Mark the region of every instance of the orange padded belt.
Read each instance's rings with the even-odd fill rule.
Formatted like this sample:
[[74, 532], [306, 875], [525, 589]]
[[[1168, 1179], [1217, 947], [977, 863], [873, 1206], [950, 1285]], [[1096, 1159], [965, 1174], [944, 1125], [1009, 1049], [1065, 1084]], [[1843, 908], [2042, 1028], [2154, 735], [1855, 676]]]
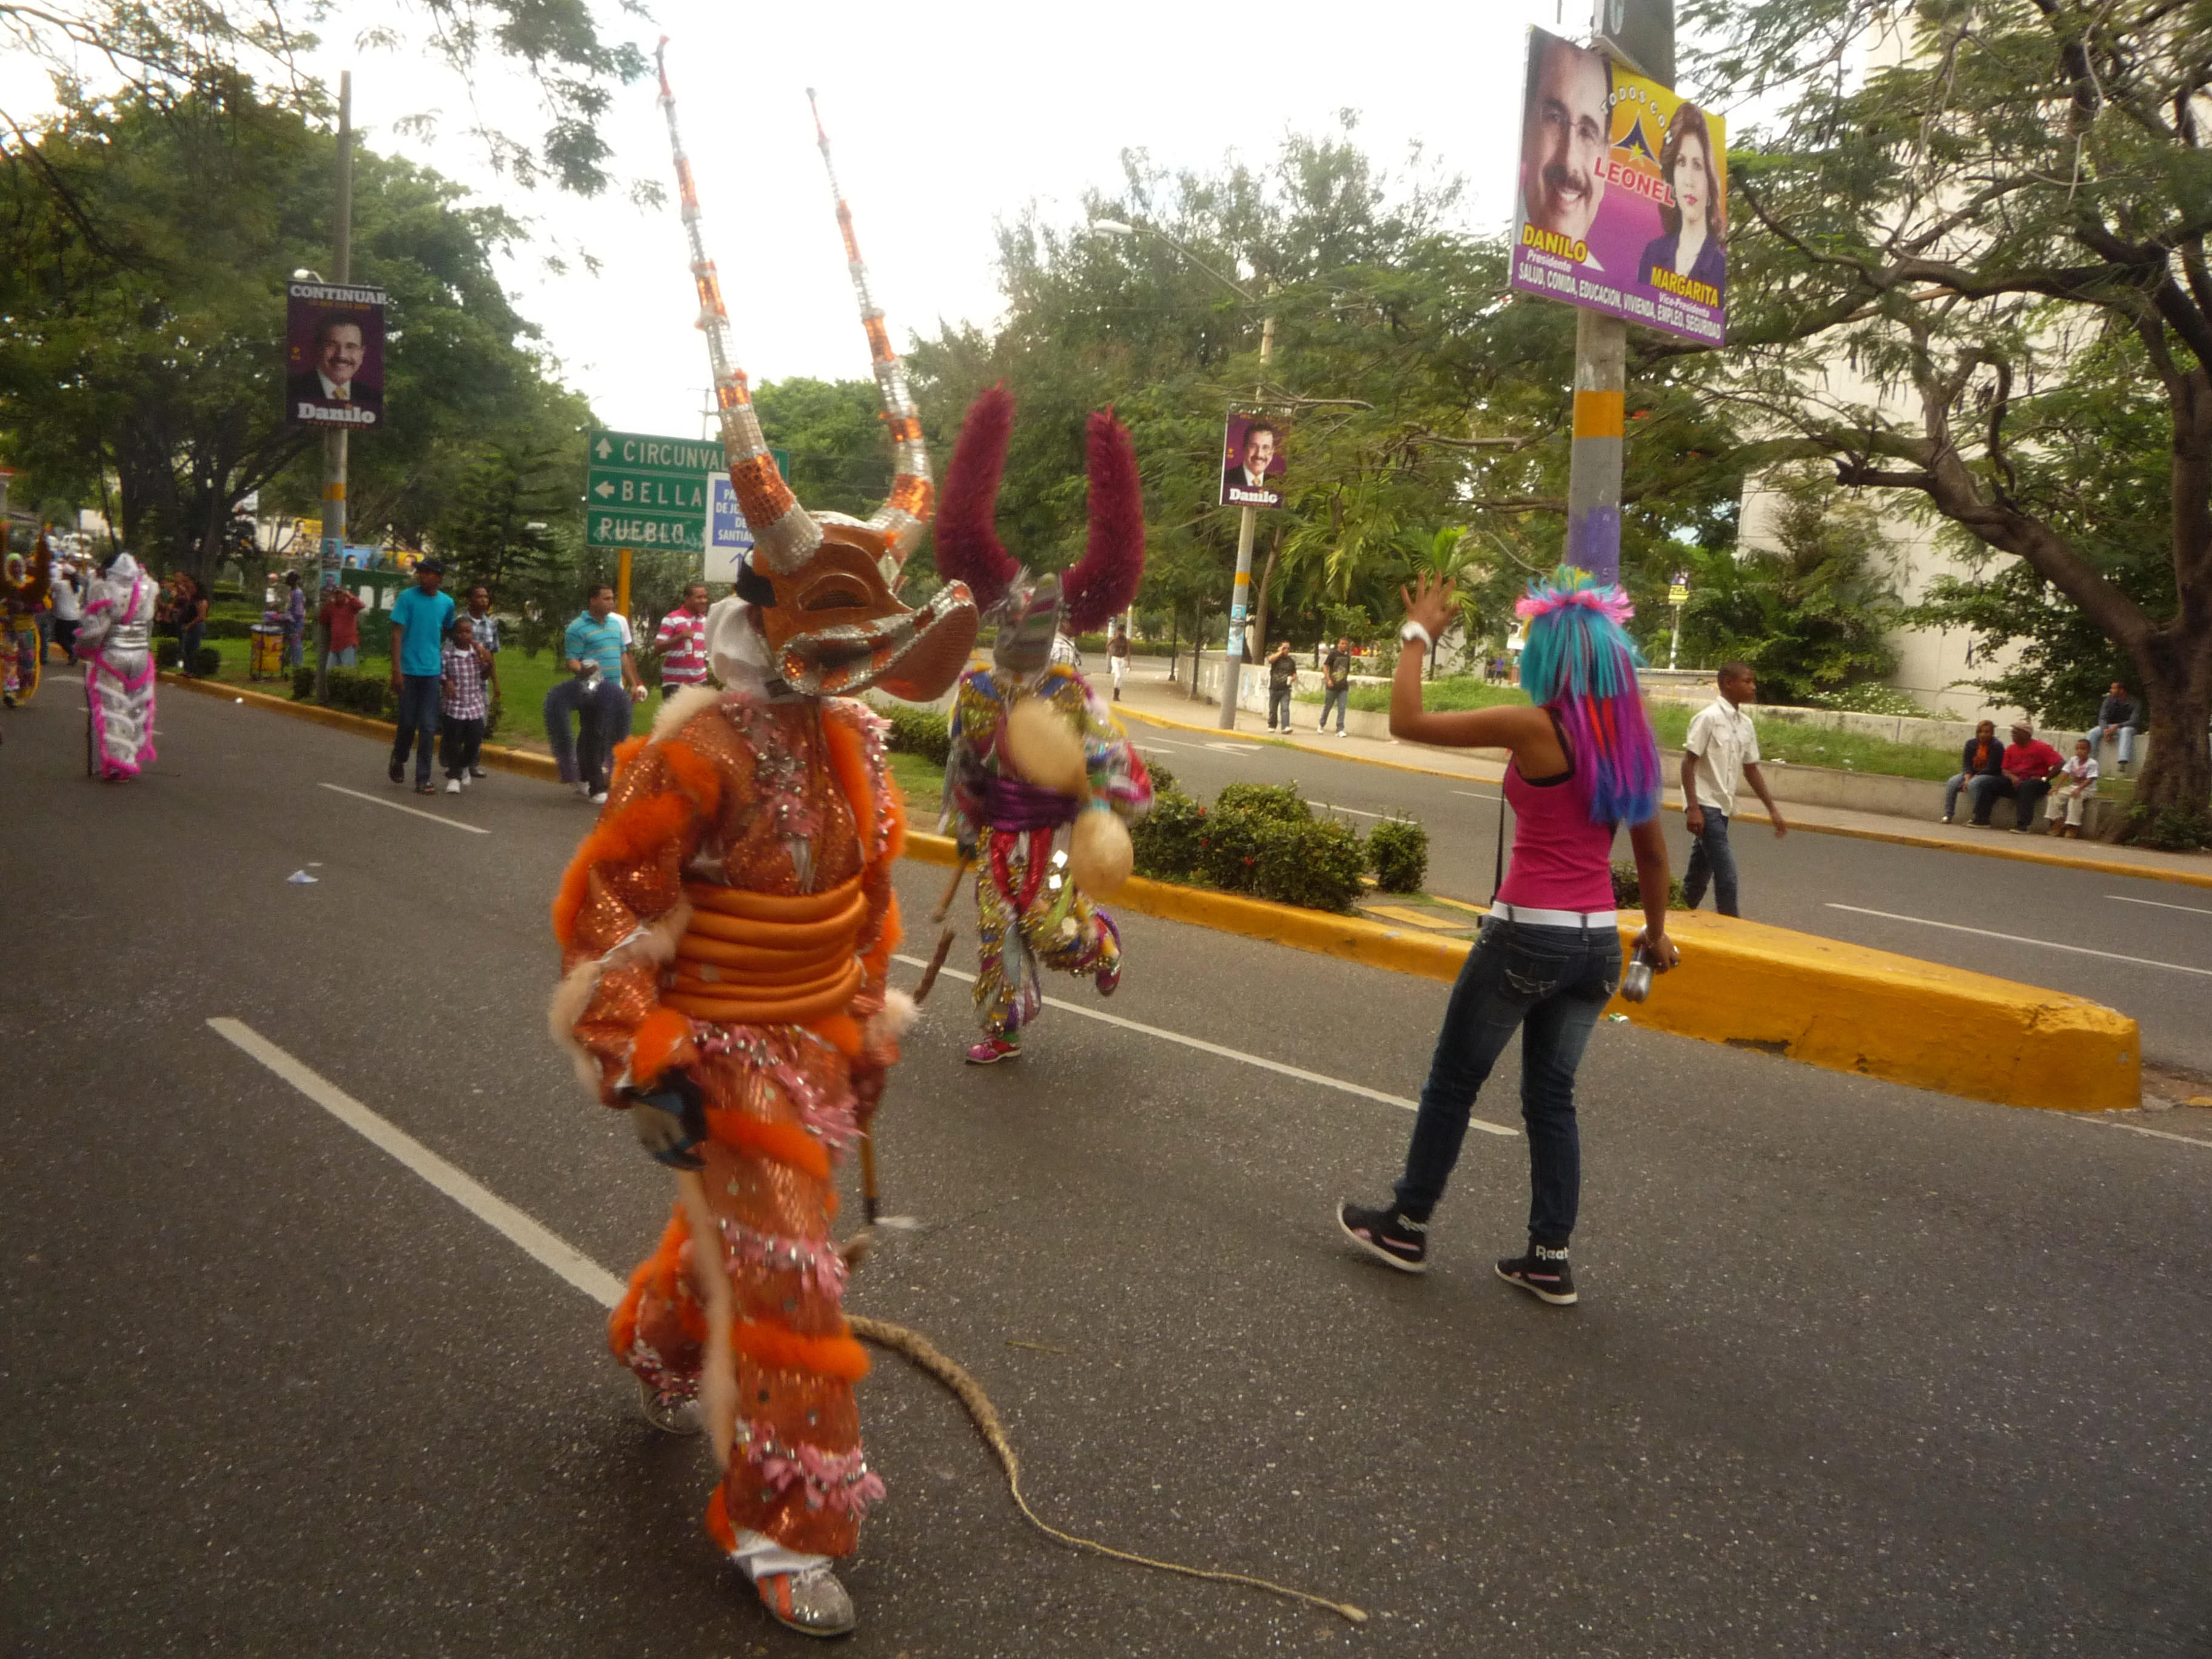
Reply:
[[670, 969], [663, 974], [662, 1005], [693, 1017], [721, 1024], [803, 1024], [845, 1010], [863, 981], [855, 947], [866, 915], [866, 903], [858, 876], [823, 893], [786, 897], [698, 884], [685, 884], [694, 911]]

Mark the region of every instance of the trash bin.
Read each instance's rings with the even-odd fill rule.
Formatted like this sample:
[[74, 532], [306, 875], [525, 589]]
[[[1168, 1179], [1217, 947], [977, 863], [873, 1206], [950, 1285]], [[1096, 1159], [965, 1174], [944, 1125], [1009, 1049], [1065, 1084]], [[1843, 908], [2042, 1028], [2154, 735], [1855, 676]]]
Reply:
[[254, 680], [268, 678], [283, 678], [286, 672], [284, 659], [284, 629], [279, 625], [258, 623], [251, 627], [251, 647], [249, 661], [249, 678]]

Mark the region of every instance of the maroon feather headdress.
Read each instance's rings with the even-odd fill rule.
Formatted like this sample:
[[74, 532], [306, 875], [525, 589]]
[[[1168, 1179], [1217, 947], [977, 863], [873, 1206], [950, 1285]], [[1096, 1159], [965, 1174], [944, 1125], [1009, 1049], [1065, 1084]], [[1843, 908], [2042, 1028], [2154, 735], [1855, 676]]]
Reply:
[[[1085, 553], [1060, 578], [1066, 631], [1078, 635], [1097, 628], [1132, 603], [1142, 578], [1145, 549], [1141, 489], [1133, 443], [1127, 430], [1109, 410], [1092, 413], [1088, 422], [1089, 530]], [[967, 583], [981, 610], [988, 611], [1004, 599], [1021, 571], [994, 532], [994, 508], [1011, 436], [1014, 400], [1002, 384], [979, 395], [966, 416], [946, 473], [936, 520], [936, 561], [939, 576]]]

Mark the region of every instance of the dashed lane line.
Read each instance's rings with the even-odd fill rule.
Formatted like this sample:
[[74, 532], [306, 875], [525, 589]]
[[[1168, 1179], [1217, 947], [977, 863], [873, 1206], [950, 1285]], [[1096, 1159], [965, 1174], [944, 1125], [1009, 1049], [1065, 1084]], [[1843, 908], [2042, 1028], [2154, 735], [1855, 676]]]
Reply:
[[2212, 908], [2181, 905], [2118, 895], [2106, 895], [2108, 900], [2205, 915], [2212, 915]]
[[2212, 978], [2212, 969], [2158, 961], [2044, 939], [2032, 938], [1831, 902], [1826, 908], [2000, 940]]
[[211, 1017], [206, 1024], [219, 1035], [574, 1286], [608, 1309], [614, 1308], [624, 1291], [620, 1280], [534, 1219], [493, 1194], [461, 1170], [238, 1019]]
[[2175, 1141], [2212, 1149], [2212, 1141], [2198, 1137], [2185, 1135], [2133, 1124], [2123, 1123], [2093, 1118], [2084, 1118], [2076, 1120], [2092, 1126], [2123, 1130], [2168, 1141]]
[[490, 833], [488, 829], [438, 815], [362, 792], [324, 781], [318, 787], [364, 801], [471, 833], [487, 835]]
[[[1411, 1111], [1418, 1110], [1418, 1102], [1152, 1025], [1048, 996], [1042, 999], [1044, 1005], [1066, 1012], [1347, 1094]], [[1502, 1138], [1517, 1138], [1520, 1131], [1504, 1125], [1470, 1117], [1470, 1127]], [[946, 976], [973, 984], [976, 975], [946, 967], [940, 971]], [[919, 969], [927, 967], [926, 960], [900, 954], [894, 959]]]

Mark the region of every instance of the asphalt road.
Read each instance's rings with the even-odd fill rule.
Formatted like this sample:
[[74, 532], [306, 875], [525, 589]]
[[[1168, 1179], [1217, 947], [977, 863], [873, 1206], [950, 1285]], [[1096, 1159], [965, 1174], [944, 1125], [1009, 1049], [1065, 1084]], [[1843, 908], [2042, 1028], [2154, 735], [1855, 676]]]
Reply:
[[[1607, 1024], [1583, 1068], [1587, 1176], [1575, 1310], [1545, 1310], [1495, 1281], [1488, 1259], [1517, 1247], [1526, 1171], [1517, 1139], [1472, 1134], [1425, 1280], [1395, 1276], [1345, 1246], [1328, 1218], [1340, 1194], [1381, 1194], [1408, 1130], [1403, 1108], [1255, 1060], [1395, 1097], [1415, 1093], [1446, 988], [1134, 916], [1116, 1024], [1053, 1010], [1016, 1066], [973, 1072], [957, 984], [912, 1041], [882, 1121], [888, 1206], [920, 1218], [855, 1279], [852, 1308], [919, 1328], [970, 1368], [999, 1405], [1048, 1518], [1142, 1553], [1256, 1572], [1362, 1604], [1371, 1625], [1065, 1552], [1024, 1528], [957, 1406], [889, 1356], [862, 1393], [872, 1460], [892, 1489], [847, 1574], [863, 1612], [854, 1655], [2177, 1655], [2212, 1653], [2212, 1512], [2202, 1395], [2212, 1267], [2212, 1145], [1948, 1099]], [[545, 906], [587, 811], [552, 787], [498, 775], [450, 806], [390, 788], [375, 744], [206, 699], [168, 694], [156, 774], [127, 787], [88, 782], [61, 700], [9, 717], [0, 765], [6, 1077], [0, 1158], [0, 1650], [10, 1653], [725, 1655], [814, 1650], [769, 1626], [696, 1528], [710, 1480], [694, 1444], [660, 1439], [631, 1417], [596, 1304], [207, 1025], [235, 1018], [615, 1274], [647, 1249], [670, 1195], [617, 1117], [580, 1098], [542, 1024], [555, 964]], [[902, 882], [911, 915], [927, 908], [942, 872], [918, 866]], [[1509, 1072], [1477, 1114], [1514, 1121]]]
[[[1796, 830], [1778, 841], [1766, 824], [1744, 822], [1730, 829], [1741, 872], [1741, 905], [1747, 918], [2084, 996], [2136, 1018], [2151, 1060], [2212, 1073], [2212, 890]], [[1431, 835], [1430, 891], [1479, 903], [1491, 896], [1500, 806], [1498, 786], [1329, 757], [1267, 742], [1261, 717], [1241, 714], [1239, 732], [1218, 736], [1131, 722], [1141, 750], [1161, 760], [1201, 799], [1236, 780], [1297, 783], [1306, 798], [1365, 829], [1391, 812], [1412, 813]], [[1668, 846], [1677, 874], [1686, 863], [1690, 841], [1679, 813], [1667, 813]], [[1317, 718], [1317, 705], [1297, 705], [1301, 726]], [[1347, 749], [1373, 749], [1373, 744], [1346, 738]], [[1418, 766], [1419, 751], [1395, 757]], [[1194, 720], [1214, 712], [1200, 705]]]

